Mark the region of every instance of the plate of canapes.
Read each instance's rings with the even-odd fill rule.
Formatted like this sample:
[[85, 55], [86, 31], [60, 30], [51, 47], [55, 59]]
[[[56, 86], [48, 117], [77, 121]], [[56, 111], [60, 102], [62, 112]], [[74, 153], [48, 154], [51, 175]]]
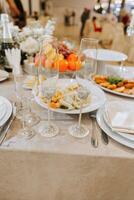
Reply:
[[[96, 110], [104, 104], [106, 100], [105, 93], [99, 88], [87, 80], [81, 80], [81, 84], [79, 85], [75, 79], [59, 79], [57, 84], [57, 88], [56, 92], [53, 96], [49, 105], [50, 109], [55, 112], [69, 114], [79, 114], [80, 112], [81, 99], [79, 99], [78, 95], [78, 91], [80, 87], [84, 89], [82, 90], [87, 90], [88, 94], [87, 98], [83, 101], [82, 102], [83, 107], [82, 112], [82, 113], [86, 113], [91, 112]], [[38, 91], [34, 91], [35, 101], [42, 107], [48, 109], [47, 99], [44, 97], [40, 89], [36, 90]]]
[[134, 79], [126, 79], [121, 77], [108, 75], [97, 75], [99, 74], [92, 76], [93, 81], [98, 85], [105, 91], [118, 95], [131, 98], [134, 98]]

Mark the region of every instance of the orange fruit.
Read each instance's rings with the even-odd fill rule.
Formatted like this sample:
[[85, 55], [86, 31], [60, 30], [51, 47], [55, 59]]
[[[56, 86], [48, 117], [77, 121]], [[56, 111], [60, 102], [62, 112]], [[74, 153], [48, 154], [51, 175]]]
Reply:
[[67, 60], [63, 59], [64, 60], [60, 60], [59, 63], [59, 71], [61, 72], [65, 72], [66, 71], [68, 67], [68, 63]]
[[75, 62], [76, 68], [76, 70], [80, 70], [80, 69], [82, 66], [82, 64], [80, 60], [79, 60]]
[[77, 61], [78, 57], [75, 53], [71, 53], [67, 58], [68, 61]]
[[69, 60], [68, 65], [69, 70], [75, 71], [76, 69], [76, 65], [74, 61], [70, 61]]
[[60, 60], [55, 60], [53, 64], [53, 67], [57, 69], [59, 68], [59, 64]]

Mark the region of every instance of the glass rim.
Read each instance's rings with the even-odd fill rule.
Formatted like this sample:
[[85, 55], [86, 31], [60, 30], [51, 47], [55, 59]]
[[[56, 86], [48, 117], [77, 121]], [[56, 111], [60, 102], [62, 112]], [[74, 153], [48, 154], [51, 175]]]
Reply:
[[88, 41], [86, 40], [93, 42], [99, 43], [99, 40], [95, 38], [91, 38], [85, 37], [86, 38], [82, 38], [81, 41], [81, 42], [84, 41]]

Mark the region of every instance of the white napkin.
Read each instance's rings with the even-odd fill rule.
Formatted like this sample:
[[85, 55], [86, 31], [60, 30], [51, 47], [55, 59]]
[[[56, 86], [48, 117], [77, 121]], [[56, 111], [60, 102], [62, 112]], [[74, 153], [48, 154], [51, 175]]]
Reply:
[[125, 101], [124, 102], [118, 101], [111, 101], [113, 102], [108, 102], [105, 106], [105, 111], [104, 116], [108, 124], [111, 128], [114, 131], [118, 131], [120, 132], [134, 134], [134, 104], [133, 102]]
[[14, 48], [13, 49], [9, 49], [5, 50], [5, 53], [8, 61], [11, 67], [12, 65], [13, 69], [13, 73], [14, 75], [18, 75], [22, 73], [22, 69], [20, 64], [21, 58], [21, 53], [20, 49]]

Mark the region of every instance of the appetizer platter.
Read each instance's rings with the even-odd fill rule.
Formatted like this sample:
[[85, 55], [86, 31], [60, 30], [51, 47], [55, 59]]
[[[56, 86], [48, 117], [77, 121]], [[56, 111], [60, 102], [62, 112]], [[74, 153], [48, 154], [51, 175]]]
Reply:
[[98, 85], [104, 90], [111, 93], [119, 95], [126, 97], [134, 98], [134, 80], [132, 79], [133, 80], [126, 79], [119, 77], [104, 75], [94, 75], [92, 78], [94, 82]]
[[[90, 112], [96, 110], [105, 103], [106, 99], [104, 92], [99, 88], [91, 83], [87, 80], [83, 80], [81, 81], [81, 85], [79, 85], [75, 79], [59, 79], [57, 84], [57, 88], [56, 92], [52, 98], [50, 103], [49, 105], [50, 109], [56, 112], [70, 114], [78, 114], [80, 113], [80, 109], [81, 101], [78, 96], [77, 93], [77, 89], [78, 91], [79, 87], [82, 87], [83, 89], [88, 91], [88, 96], [83, 102], [82, 100], [83, 107], [82, 112], [85, 113]], [[37, 93], [37, 91], [34, 92], [35, 100], [39, 105], [47, 109], [48, 108], [47, 99], [43, 97], [43, 93], [42, 95], [40, 88]]]

